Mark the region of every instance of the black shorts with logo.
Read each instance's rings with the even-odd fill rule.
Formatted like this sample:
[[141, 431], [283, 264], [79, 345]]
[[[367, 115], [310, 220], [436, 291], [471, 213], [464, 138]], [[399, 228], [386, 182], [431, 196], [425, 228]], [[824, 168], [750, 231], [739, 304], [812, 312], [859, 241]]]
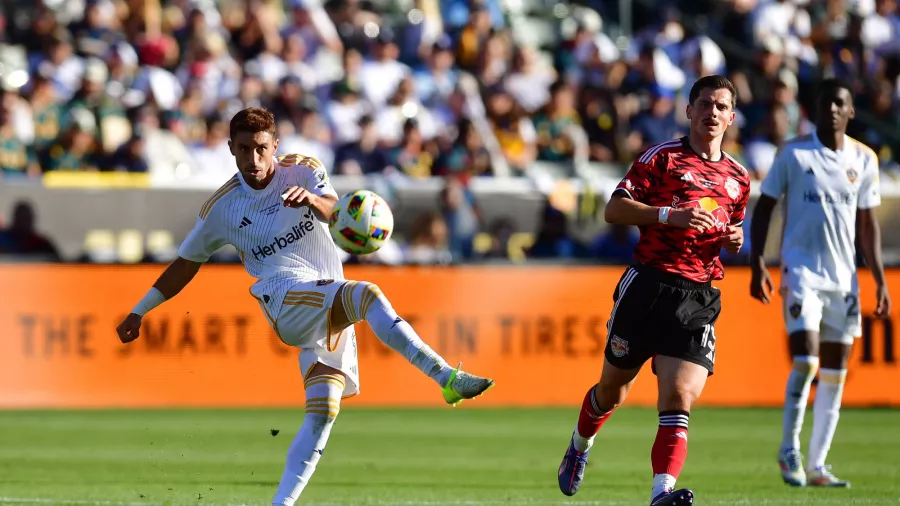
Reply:
[[699, 283], [643, 265], [629, 266], [622, 276], [613, 295], [614, 305], [607, 327], [608, 331], [605, 357], [612, 365], [624, 369], [632, 369], [642, 366], [646, 360], [657, 355], [669, 356], [701, 365], [712, 374], [715, 360], [715, 337], [714, 326], [721, 311], [720, 291], [709, 283]]

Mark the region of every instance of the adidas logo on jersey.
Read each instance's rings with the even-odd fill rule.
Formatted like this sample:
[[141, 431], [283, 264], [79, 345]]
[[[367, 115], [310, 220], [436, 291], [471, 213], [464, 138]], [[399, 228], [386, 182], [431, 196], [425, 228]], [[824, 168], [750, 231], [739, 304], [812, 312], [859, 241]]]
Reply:
[[246, 217], [243, 217], [238, 228], [240, 229], [243, 228], [252, 224], [251, 220], [245, 216]]
[[688, 182], [694, 182], [694, 178], [690, 172], [686, 172], [680, 179], [683, 181]]

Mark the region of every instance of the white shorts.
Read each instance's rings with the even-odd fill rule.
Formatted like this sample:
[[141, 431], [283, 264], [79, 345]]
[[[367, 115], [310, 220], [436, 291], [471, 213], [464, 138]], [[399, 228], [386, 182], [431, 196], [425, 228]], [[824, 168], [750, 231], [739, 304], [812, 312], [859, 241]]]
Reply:
[[858, 294], [854, 292], [826, 291], [807, 288], [797, 283], [788, 283], [782, 288], [784, 303], [784, 317], [788, 334], [800, 331], [811, 331], [819, 333], [821, 342], [835, 342], [845, 344], [852, 344], [855, 338], [861, 336], [861, 317]]
[[354, 326], [352, 325], [340, 332], [334, 332], [330, 326], [331, 308], [335, 295], [345, 281], [310, 281], [297, 283], [291, 287], [284, 299], [281, 310], [273, 326], [276, 333], [284, 343], [300, 349], [299, 364], [305, 382], [315, 363], [321, 363], [341, 371], [347, 378], [343, 398], [357, 395], [360, 391], [358, 368], [358, 350]]

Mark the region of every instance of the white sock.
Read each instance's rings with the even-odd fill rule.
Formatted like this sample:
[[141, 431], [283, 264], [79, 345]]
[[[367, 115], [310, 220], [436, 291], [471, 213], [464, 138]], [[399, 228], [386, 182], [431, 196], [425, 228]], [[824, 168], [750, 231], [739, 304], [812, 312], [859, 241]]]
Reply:
[[662, 493], [667, 493], [673, 491], [676, 483], [676, 479], [674, 476], [667, 474], [658, 474], [654, 475], [653, 484], [651, 495], [651, 502]]
[[589, 437], [585, 437], [581, 435], [578, 431], [578, 425], [576, 422], [576, 425], [573, 436], [573, 445], [577, 451], [582, 452], [588, 451], [593, 445], [595, 439], [595, 435]]
[[301, 428], [292, 442], [287, 455], [285, 468], [276, 494], [272, 502], [273, 506], [293, 506], [310, 480], [320, 459], [340, 408], [340, 403], [344, 389], [345, 381], [343, 375], [319, 375], [308, 379], [306, 389], [306, 414]]
[[812, 380], [815, 376], [819, 365], [819, 358], [815, 356], [795, 356], [793, 360], [793, 366], [786, 385], [783, 415], [783, 437], [781, 445], [781, 452], [790, 449], [800, 450], [800, 442], [799, 438], [804, 419]]
[[386, 345], [403, 356], [413, 365], [442, 386], [447, 383], [453, 370], [442, 357], [435, 352], [421, 339], [407, 322], [398, 316], [377, 285], [367, 282], [347, 281], [343, 287], [342, 300], [346, 314], [353, 323], [366, 320], [376, 336]]
[[838, 422], [843, 389], [847, 373], [847, 369], [822, 369], [820, 373], [816, 396], [814, 403], [814, 419], [809, 449], [808, 469], [815, 469], [824, 465], [833, 439]]

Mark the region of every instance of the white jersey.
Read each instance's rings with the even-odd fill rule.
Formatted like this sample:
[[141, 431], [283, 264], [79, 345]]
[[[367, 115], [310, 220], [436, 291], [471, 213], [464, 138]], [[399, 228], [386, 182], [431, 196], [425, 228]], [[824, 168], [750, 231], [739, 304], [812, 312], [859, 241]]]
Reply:
[[307, 207], [297, 209], [284, 206], [281, 196], [290, 186], [299, 186], [317, 195], [337, 195], [328, 178], [324, 167], [317, 159], [298, 155], [287, 155], [276, 158], [274, 177], [264, 190], [256, 190], [247, 185], [238, 172], [213, 194], [201, 208], [196, 224], [179, 249], [179, 256], [195, 262], [206, 262], [214, 252], [226, 244], [234, 246], [238, 251], [247, 272], [258, 280], [250, 289], [251, 294], [265, 305], [270, 319], [277, 319], [285, 295], [289, 288], [298, 282], [324, 279], [343, 280], [343, 267], [326, 223], [319, 221], [311, 209]]
[[790, 274], [806, 286], [813, 289], [855, 292], [857, 288], [855, 238], [857, 209], [870, 209], [881, 204], [879, 186], [879, 165], [877, 157], [871, 149], [848, 136], [844, 138], [843, 149], [837, 152], [825, 147], [814, 133], [789, 141], [777, 157], [761, 186], [761, 193], [776, 199], [785, 196], [783, 207], [784, 229], [781, 252], [783, 272]]

